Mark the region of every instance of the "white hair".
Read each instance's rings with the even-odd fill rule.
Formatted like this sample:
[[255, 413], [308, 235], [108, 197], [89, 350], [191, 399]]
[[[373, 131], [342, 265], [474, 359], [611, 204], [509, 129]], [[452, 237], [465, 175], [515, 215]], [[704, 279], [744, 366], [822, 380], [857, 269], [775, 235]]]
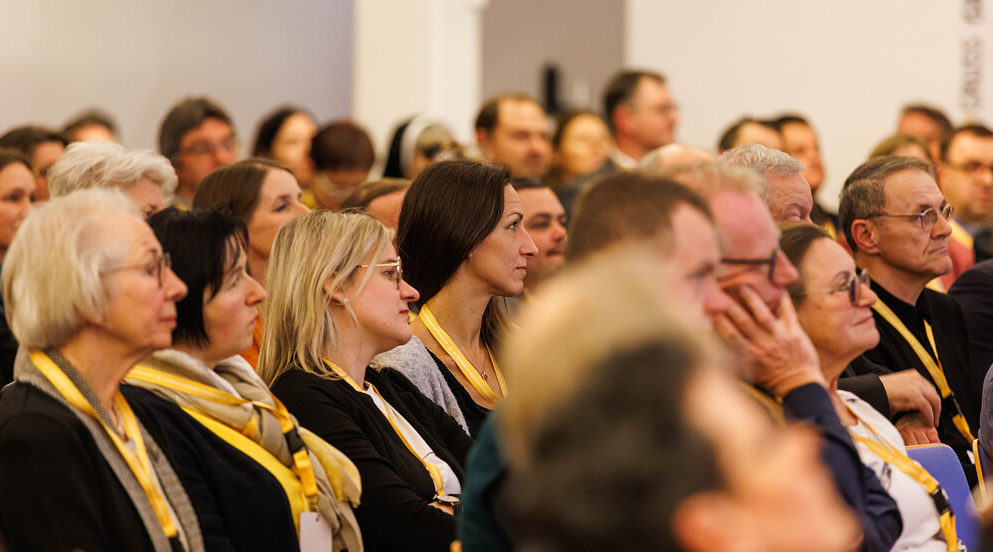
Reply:
[[671, 166], [687, 163], [713, 161], [714, 157], [711, 153], [699, 147], [676, 143], [671, 143], [648, 152], [639, 163], [639, 172], [655, 172]]
[[773, 173], [783, 176], [791, 176], [802, 173], [805, 168], [804, 164], [784, 152], [758, 144], [745, 144], [725, 151], [718, 159], [719, 163], [733, 167], [743, 167], [752, 169], [763, 178], [763, 189], [760, 194], [764, 199], [768, 197], [770, 185], [768, 181], [768, 174]]
[[89, 188], [109, 188], [116, 187], [124, 190], [137, 183], [143, 178], [148, 178], [161, 188], [164, 197], [169, 197], [176, 188], [178, 180], [175, 170], [167, 158], [150, 150], [127, 150], [118, 144], [110, 143], [78, 142], [69, 145], [48, 173], [48, 184], [51, 197], [63, 196], [77, 190]]
[[79, 191], [60, 198], [55, 198], [34, 210], [21, 225], [7, 253], [2, 270], [2, 293], [11, 330], [19, 343], [31, 349], [60, 346], [81, 329], [87, 317], [99, 318], [105, 311], [109, 296], [101, 275], [113, 264], [122, 262], [128, 255], [127, 237], [117, 233], [111, 223], [127, 216], [141, 217], [134, 203], [118, 190], [96, 189]]

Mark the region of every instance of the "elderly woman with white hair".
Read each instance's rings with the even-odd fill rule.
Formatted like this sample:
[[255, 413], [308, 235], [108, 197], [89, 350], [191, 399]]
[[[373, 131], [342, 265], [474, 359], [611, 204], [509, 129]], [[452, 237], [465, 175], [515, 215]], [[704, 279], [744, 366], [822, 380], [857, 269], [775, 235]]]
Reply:
[[50, 169], [48, 175], [49, 192], [53, 198], [66, 195], [76, 190], [90, 188], [120, 188], [136, 205], [145, 217], [164, 209], [167, 205], [166, 198], [172, 195], [177, 185], [177, 174], [167, 158], [150, 150], [128, 150], [117, 144], [111, 143], [78, 142], [69, 145], [61, 157]]
[[12, 550], [194, 551], [204, 549], [198, 521], [185, 491], [158, 444], [160, 428], [142, 424], [119, 390], [120, 382], [133, 365], [156, 349], [168, 347], [176, 320], [175, 302], [186, 294], [186, 287], [176, 276], [153, 233], [130, 201], [117, 191], [89, 190], [51, 201], [24, 221], [8, 252], [2, 269], [3, 294], [12, 331], [28, 354], [18, 358], [14, 382], [0, 394], [0, 530]]

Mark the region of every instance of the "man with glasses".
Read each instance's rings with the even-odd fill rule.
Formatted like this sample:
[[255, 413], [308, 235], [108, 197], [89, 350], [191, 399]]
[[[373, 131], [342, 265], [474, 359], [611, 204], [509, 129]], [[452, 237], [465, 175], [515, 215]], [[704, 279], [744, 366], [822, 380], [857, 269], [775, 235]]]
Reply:
[[993, 131], [982, 125], [966, 125], [955, 130], [951, 137], [942, 147], [939, 183], [943, 194], [956, 211], [951, 222], [953, 231], [951, 239], [956, 245], [952, 251], [953, 270], [941, 280], [947, 289], [959, 275], [973, 265], [975, 261], [990, 257], [993, 253], [993, 246], [990, 242], [990, 227], [993, 214]]
[[[856, 169], [847, 179], [841, 195], [839, 217], [858, 266], [867, 269], [871, 277], [871, 286], [879, 299], [873, 307], [876, 324], [881, 337], [879, 345], [865, 354], [866, 358], [891, 370], [913, 367], [936, 386], [942, 398], [937, 428], [938, 437], [958, 452], [970, 480], [976, 479], [969, 453], [979, 417], [981, 380], [970, 371], [968, 335], [961, 308], [954, 299], [926, 287], [929, 281], [952, 270], [948, 242], [953, 230], [948, 220], [954, 210], [945, 200], [935, 181], [936, 171], [931, 163], [914, 158], [885, 156], [868, 161]], [[913, 420], [922, 414], [916, 413], [900, 417], [896, 422], [907, 444], [927, 443], [932, 439]]]
[[240, 148], [232, 120], [226, 111], [214, 101], [206, 97], [194, 97], [182, 100], [170, 110], [160, 126], [159, 139], [160, 153], [170, 160], [176, 170], [179, 181], [170, 205], [186, 210], [191, 206], [193, 197], [200, 183], [206, 175], [219, 166], [238, 161]]

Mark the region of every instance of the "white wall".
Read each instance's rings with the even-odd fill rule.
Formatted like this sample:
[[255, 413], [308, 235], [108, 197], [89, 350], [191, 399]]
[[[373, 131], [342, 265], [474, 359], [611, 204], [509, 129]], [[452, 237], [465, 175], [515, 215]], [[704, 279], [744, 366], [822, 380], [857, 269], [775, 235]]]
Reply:
[[81, 3], [56, 0], [5, 3], [0, 25], [0, 132], [31, 122], [60, 128], [70, 118], [89, 106], [105, 109], [117, 118], [125, 145], [157, 149], [157, 128], [166, 111], [180, 98], [192, 94], [208, 94], [226, 106], [234, 118], [246, 151], [251, 147], [259, 119], [279, 104], [292, 103], [311, 109], [320, 121], [348, 115], [351, 109], [352, 55], [352, 0], [296, 0], [289, 2], [218, 0], [171, 0], [153, 3], [118, 0], [89, 0]]
[[790, 0], [663, 2], [652, 0], [627, 0], [624, 60], [628, 65], [652, 67], [666, 73], [682, 114], [678, 140], [711, 149], [730, 122], [746, 114], [764, 117], [791, 110], [806, 114], [820, 133], [827, 174], [826, 188], [819, 196], [826, 205], [835, 206], [840, 185], [880, 139], [894, 132], [900, 106], [913, 101], [924, 101], [945, 108], [956, 123], [960, 121], [959, 96], [959, 2], [948, 0], [839, 0], [816, 2]]

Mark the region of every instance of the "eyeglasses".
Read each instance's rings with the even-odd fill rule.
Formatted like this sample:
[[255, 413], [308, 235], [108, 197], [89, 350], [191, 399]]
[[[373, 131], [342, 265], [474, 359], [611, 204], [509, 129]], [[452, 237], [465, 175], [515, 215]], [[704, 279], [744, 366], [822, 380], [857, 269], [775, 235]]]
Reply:
[[945, 163], [945, 166], [965, 173], [971, 177], [977, 177], [981, 175], [993, 173], [993, 165], [985, 164], [973, 161], [962, 164]]
[[933, 208], [929, 207], [918, 213], [896, 213], [892, 214], [886, 213], [882, 213], [871, 215], [866, 218], [881, 217], [895, 217], [918, 218], [923, 231], [930, 232], [936, 222], [937, 222], [939, 214], [943, 219], [948, 220], [954, 213], [954, 208], [951, 204], [946, 204], [937, 211]]
[[359, 268], [368, 268], [391, 267], [396, 269], [390, 274], [387, 275], [395, 282], [397, 290], [399, 290], [403, 279], [403, 273], [400, 261], [395, 261], [395, 262], [375, 264], [358, 265]]
[[200, 141], [196, 142], [189, 147], [179, 151], [181, 153], [191, 155], [204, 155], [213, 154], [219, 151], [232, 152], [239, 146], [239, 141], [233, 137], [229, 137], [218, 143], [214, 143], [205, 141]]
[[823, 290], [808, 290], [795, 294], [801, 296], [822, 293], [833, 293], [847, 291], [849, 301], [852, 306], [858, 306], [861, 299], [862, 287], [869, 285], [869, 274], [867, 269], [862, 269], [850, 275], [846, 282], [834, 288]]
[[102, 273], [110, 273], [131, 270], [145, 270], [149, 276], [155, 275], [160, 289], [163, 287], [163, 274], [165, 269], [171, 269], [171, 258], [170, 254], [166, 252], [159, 256], [151, 262], [138, 265], [130, 265], [113, 268], [102, 271]]
[[726, 257], [721, 259], [722, 264], [736, 264], [756, 266], [769, 265], [768, 276], [768, 281], [773, 282], [775, 271], [780, 251], [780, 249], [777, 245], [773, 250], [769, 258], [761, 259], [752, 259], [730, 258]]

